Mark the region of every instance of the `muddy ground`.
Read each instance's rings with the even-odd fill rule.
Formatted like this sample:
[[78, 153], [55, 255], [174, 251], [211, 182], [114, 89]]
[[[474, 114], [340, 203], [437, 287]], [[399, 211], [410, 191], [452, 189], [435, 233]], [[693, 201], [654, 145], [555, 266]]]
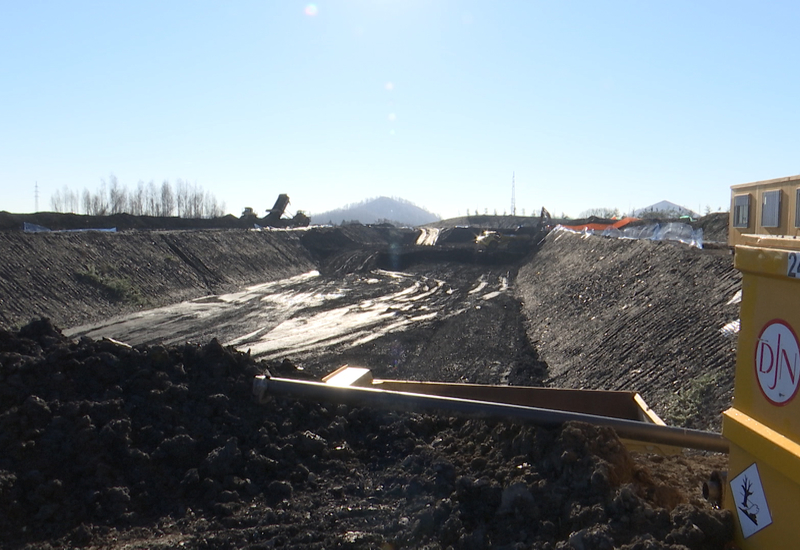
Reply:
[[[345, 341], [262, 355], [221, 345], [207, 325], [191, 343], [141, 342], [132, 347], [93, 337], [64, 337], [63, 332], [123, 313], [317, 270], [326, 285], [375, 278], [388, 253], [413, 243], [408, 232], [385, 227], [295, 232], [218, 231], [193, 233], [1, 235], [15, 269], [1, 273], [4, 330], [0, 335], [0, 512], [0, 539], [4, 547], [227, 548], [723, 548], [733, 533], [732, 516], [703, 502], [698, 487], [713, 469], [725, 469], [725, 456], [695, 451], [672, 457], [630, 454], [609, 429], [577, 424], [548, 428], [276, 398], [260, 406], [249, 397], [253, 375], [262, 372], [315, 379], [343, 363], [369, 365], [378, 377], [639, 390], [658, 413], [694, 427], [714, 428], [732, 390], [733, 342], [718, 329], [737, 315], [737, 305], [726, 305], [739, 282], [729, 257], [719, 251], [702, 251], [665, 243], [621, 241], [551, 232], [537, 254], [515, 264], [493, 265], [429, 261], [404, 265], [405, 277], [426, 297], [429, 316], [372, 339]], [[75, 275], [79, 249], [96, 266], [105, 259], [105, 279]], [[181, 265], [182, 277], [158, 276], [166, 261]], [[694, 379], [710, 372], [713, 384], [681, 384], [681, 375]], [[114, 294], [112, 280], [122, 280], [129, 294]], [[50, 322], [23, 323], [42, 314], [55, 320]], [[148, 290], [155, 280], [169, 288]], [[384, 316], [403, 317], [389, 307]]]

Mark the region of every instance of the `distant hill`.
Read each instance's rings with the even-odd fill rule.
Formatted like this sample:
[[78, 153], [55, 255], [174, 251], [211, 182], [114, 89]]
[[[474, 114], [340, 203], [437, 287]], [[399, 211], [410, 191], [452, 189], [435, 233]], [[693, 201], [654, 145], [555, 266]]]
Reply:
[[700, 217], [700, 214], [689, 209], [668, 201], [664, 200], [647, 207], [635, 210], [632, 215], [635, 217], [644, 217], [648, 214], [669, 214], [677, 218], [681, 216], [690, 216], [696, 219]]
[[363, 224], [373, 224], [387, 222], [397, 225], [408, 226], [419, 226], [438, 221], [441, 217], [402, 199], [385, 197], [373, 198], [360, 203], [348, 205], [342, 208], [311, 215], [311, 224], [326, 224], [330, 223], [337, 225], [347, 222], [357, 221]]

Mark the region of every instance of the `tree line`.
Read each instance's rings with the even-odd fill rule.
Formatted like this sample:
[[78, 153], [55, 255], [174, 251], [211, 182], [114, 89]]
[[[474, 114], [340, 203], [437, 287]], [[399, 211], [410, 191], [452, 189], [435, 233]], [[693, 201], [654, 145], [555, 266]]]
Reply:
[[214, 195], [197, 185], [178, 178], [174, 187], [165, 179], [159, 187], [153, 180], [146, 184], [140, 180], [135, 188], [129, 191], [125, 185], [121, 185], [113, 174], [107, 182], [102, 180], [99, 188], [94, 193], [85, 188], [82, 192], [74, 191], [65, 186], [51, 195], [51, 207], [54, 212], [102, 216], [125, 213], [137, 216], [200, 218], [211, 218], [224, 216], [225, 211], [225, 202], [219, 203]]

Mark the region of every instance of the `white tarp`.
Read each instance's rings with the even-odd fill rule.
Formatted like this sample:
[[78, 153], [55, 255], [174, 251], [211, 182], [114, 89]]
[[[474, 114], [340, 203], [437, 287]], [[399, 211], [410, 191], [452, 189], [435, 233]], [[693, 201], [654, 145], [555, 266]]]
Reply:
[[703, 248], [703, 228], [694, 229], [688, 224], [676, 222], [671, 223], [631, 226], [620, 229], [609, 227], [602, 231], [598, 231], [586, 228], [582, 231], [575, 231], [560, 225], [556, 226], [553, 230], [567, 231], [589, 235], [599, 235], [610, 238], [641, 239], [660, 241], [676, 241], [699, 248]]
[[81, 229], [59, 230], [52, 230], [46, 227], [26, 222], [23, 223], [23, 231], [26, 233], [37, 233], [56, 232], [60, 233], [67, 232], [85, 232], [89, 231], [110, 232], [116, 232], [116, 228], [89, 228]]

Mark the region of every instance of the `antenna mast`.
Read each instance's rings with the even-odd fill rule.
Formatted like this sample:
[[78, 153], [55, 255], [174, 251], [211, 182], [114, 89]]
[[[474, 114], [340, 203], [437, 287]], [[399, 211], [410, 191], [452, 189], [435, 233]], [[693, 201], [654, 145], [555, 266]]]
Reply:
[[516, 173], [512, 172], [512, 183], [511, 204], [511, 215], [514, 216], [516, 215], [515, 196], [515, 174]]
[[35, 212], [39, 212], [39, 207], [38, 202], [39, 198], [38, 185], [38, 180], [35, 185]]

